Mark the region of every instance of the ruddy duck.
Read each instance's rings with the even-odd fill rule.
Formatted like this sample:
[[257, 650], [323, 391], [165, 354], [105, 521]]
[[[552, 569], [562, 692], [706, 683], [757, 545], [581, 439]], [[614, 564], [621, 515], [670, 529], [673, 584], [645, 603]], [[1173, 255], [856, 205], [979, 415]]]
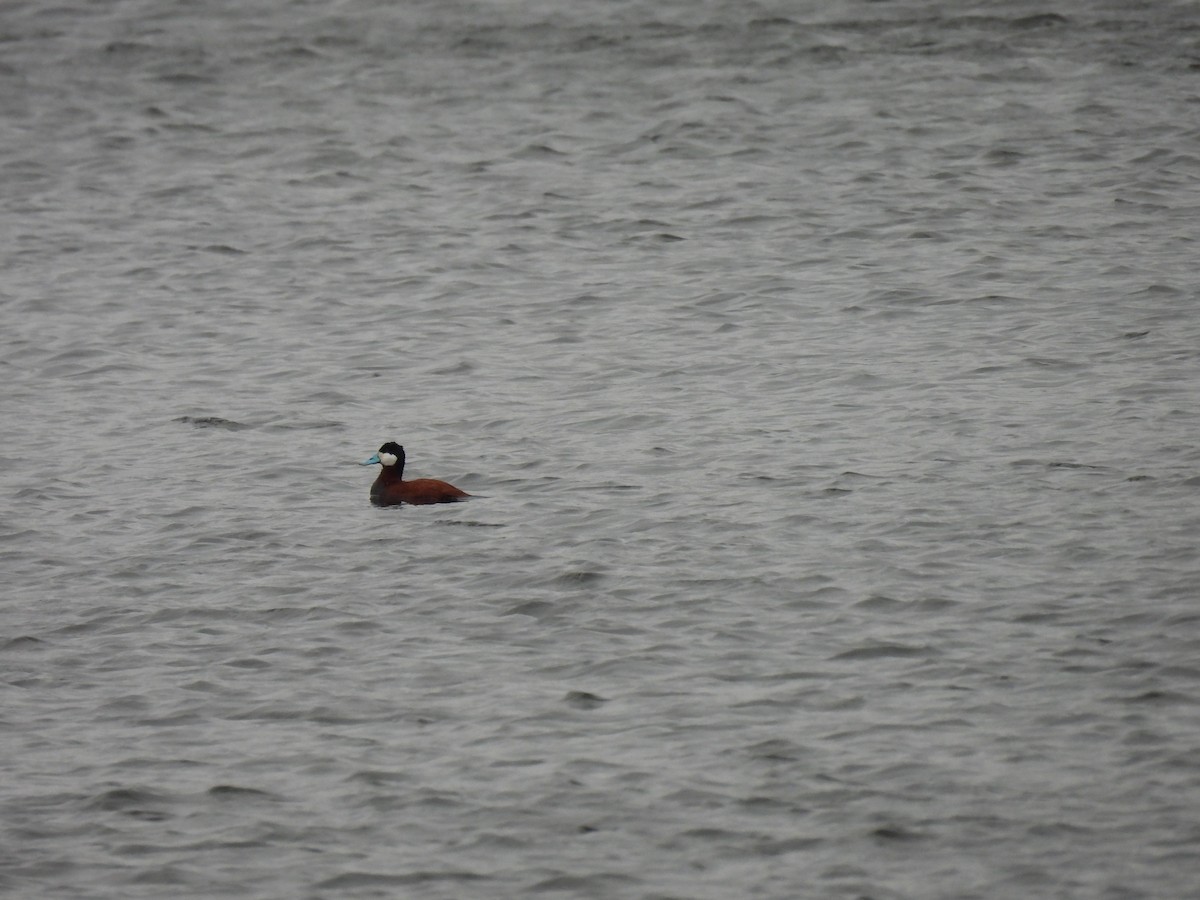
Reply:
[[444, 481], [424, 478], [407, 481], [402, 479], [405, 462], [405, 452], [403, 447], [394, 442], [387, 442], [373, 455], [360, 465], [382, 465], [382, 470], [370, 489], [370, 501], [377, 506], [408, 504], [428, 504], [454, 502], [469, 498], [469, 494]]

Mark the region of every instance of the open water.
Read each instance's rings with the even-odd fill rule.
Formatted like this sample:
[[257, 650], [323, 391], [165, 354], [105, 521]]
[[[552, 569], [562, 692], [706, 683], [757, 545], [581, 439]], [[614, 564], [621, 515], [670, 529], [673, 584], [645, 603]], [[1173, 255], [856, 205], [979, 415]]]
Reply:
[[[0, 6], [0, 698], [0, 893], [27, 898], [638, 898], [642, 899], [1194, 898], [1200, 881], [1200, 286], [1200, 13], [1193, 2], [512, 0], [9, 1]], [[479, 496], [459, 506], [373, 509], [362, 459], [391, 439], [406, 444], [411, 475], [444, 478]]]

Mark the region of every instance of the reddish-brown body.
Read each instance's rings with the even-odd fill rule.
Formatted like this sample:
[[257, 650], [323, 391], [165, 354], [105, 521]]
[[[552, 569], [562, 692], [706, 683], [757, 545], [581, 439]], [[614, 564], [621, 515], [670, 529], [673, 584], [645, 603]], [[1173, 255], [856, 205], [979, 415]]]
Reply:
[[361, 465], [381, 465], [382, 469], [370, 489], [370, 501], [377, 506], [388, 506], [406, 504], [418, 505], [453, 502], [466, 499], [471, 495], [446, 482], [434, 479], [416, 479], [408, 481], [402, 480], [406, 458], [404, 448], [395, 442], [387, 442]]
[[468, 493], [444, 481], [424, 478], [405, 481], [393, 466], [384, 466], [371, 488], [370, 495], [372, 503], [379, 506], [399, 505], [405, 503], [416, 505], [455, 502], [470, 497]]

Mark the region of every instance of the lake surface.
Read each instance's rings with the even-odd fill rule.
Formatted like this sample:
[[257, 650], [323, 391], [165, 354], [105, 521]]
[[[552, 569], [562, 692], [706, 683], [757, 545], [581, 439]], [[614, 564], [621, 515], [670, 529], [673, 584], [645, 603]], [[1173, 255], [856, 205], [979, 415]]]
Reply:
[[[602, 900], [1191, 898], [1200, 882], [1200, 286], [1200, 13], [1192, 2], [526, 2], [29, 2], [0, 8], [0, 493], [0, 892], [27, 898], [598, 898]], [[356, 465], [389, 439], [406, 445], [410, 477], [442, 477], [477, 496], [466, 504], [376, 509], [367, 500], [375, 470]]]

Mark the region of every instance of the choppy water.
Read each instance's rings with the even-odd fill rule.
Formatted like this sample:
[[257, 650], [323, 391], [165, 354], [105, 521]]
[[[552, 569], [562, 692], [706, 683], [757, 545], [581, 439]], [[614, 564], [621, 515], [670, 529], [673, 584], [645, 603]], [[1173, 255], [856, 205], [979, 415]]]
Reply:
[[[9, 2], [0, 11], [1, 356], [0, 890], [19, 897], [480, 898], [1187, 898], [1200, 880], [1199, 414], [1200, 15], [1193, 3], [665, 2]], [[366, 501], [373, 473], [354, 464], [390, 438], [406, 444], [412, 475], [445, 478], [480, 496], [464, 505], [377, 510]]]

